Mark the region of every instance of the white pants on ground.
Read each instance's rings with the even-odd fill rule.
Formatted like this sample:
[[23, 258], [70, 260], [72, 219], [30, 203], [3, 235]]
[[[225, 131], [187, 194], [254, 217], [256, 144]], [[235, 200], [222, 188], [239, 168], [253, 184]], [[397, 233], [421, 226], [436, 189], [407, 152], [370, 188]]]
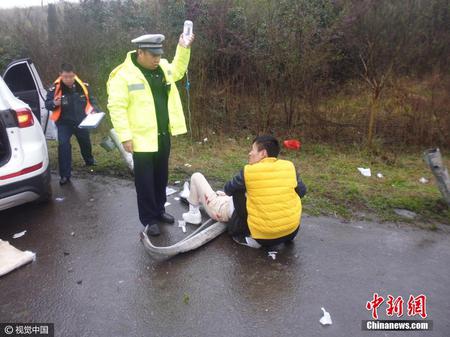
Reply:
[[196, 206], [200, 204], [202, 205], [209, 216], [216, 221], [225, 222], [229, 220], [231, 215], [230, 212], [232, 208], [232, 197], [226, 195], [218, 194], [213, 190], [207, 180], [202, 174], [197, 172], [192, 175], [190, 186], [190, 193], [188, 199], [189, 203]]

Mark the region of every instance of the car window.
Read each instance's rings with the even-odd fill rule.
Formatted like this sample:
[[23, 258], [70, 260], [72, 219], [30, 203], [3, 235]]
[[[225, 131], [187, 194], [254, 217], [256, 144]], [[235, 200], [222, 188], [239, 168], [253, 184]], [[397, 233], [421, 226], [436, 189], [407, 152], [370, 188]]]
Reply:
[[4, 77], [4, 79], [7, 84], [12, 92], [17, 92], [35, 90], [37, 89], [34, 80], [28, 67], [26, 63], [21, 63], [14, 66], [8, 70]]

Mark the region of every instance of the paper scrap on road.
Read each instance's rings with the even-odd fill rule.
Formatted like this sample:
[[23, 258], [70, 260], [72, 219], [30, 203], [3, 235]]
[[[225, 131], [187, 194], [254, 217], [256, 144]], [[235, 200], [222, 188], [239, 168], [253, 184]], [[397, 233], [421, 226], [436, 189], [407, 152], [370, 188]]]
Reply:
[[62, 197], [58, 197], [54, 199], [56, 200], [54, 201], [61, 202], [66, 198]]
[[175, 184], [179, 184], [181, 182], [178, 180], [173, 183]]
[[360, 168], [357, 168], [363, 176], [370, 177], [371, 177], [371, 172], [370, 168], [364, 168], [358, 167]]
[[168, 196], [177, 192], [178, 191], [174, 189], [169, 187], [166, 187], [166, 196]]
[[186, 224], [184, 220], [178, 220], [178, 227], [180, 227], [182, 229], [183, 233], [186, 233]]
[[261, 248], [261, 245], [254, 239], [250, 237], [245, 237], [246, 242], [249, 247], [257, 249]]
[[16, 239], [21, 237], [24, 236], [27, 231], [25, 229], [24, 231], [17, 233], [13, 235], [13, 239]]
[[164, 207], [166, 207], [172, 204], [168, 202], [167, 201], [164, 205]]
[[174, 200], [179, 201], [180, 199], [180, 197], [174, 197]]
[[382, 175], [379, 171], [377, 174], [378, 179], [379, 178], [384, 178], [383, 173]]
[[420, 183], [425, 184], [429, 182], [429, 180], [424, 177], [421, 177], [419, 180]]
[[279, 252], [275, 251], [269, 251], [268, 254], [268, 256], [272, 258], [274, 261], [276, 258], [276, 254]]
[[259, 249], [261, 246], [257, 241], [250, 237], [246, 237], [234, 236], [231, 238], [237, 243], [241, 245], [246, 246], [252, 248]]
[[17, 268], [35, 260], [36, 258], [36, 253], [29, 251], [22, 251], [10, 245], [8, 241], [4, 241], [0, 239], [0, 276], [4, 275], [12, 271]]
[[332, 323], [331, 317], [329, 313], [322, 307], [321, 309], [323, 312], [323, 316], [320, 320], [320, 323], [323, 325], [331, 325]]
[[188, 163], [185, 163], [184, 166], [187, 167], [192, 167], [192, 165]]

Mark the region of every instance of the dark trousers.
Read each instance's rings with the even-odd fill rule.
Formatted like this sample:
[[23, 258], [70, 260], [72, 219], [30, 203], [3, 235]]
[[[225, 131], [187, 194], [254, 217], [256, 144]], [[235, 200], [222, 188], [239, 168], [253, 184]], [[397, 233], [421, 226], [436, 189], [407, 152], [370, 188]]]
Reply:
[[159, 216], [165, 212], [166, 194], [166, 188], [168, 181], [168, 165], [170, 150], [170, 135], [165, 134], [158, 136], [158, 152], [133, 152], [135, 183], [139, 215], [139, 219], [143, 225], [152, 224]]
[[95, 161], [92, 155], [92, 150], [89, 133], [88, 129], [79, 129], [76, 123], [65, 122], [61, 123], [57, 123], [58, 137], [58, 154], [59, 172], [61, 177], [71, 177], [71, 163], [72, 159], [70, 138], [75, 134], [80, 148], [81, 154], [86, 164], [91, 164]]

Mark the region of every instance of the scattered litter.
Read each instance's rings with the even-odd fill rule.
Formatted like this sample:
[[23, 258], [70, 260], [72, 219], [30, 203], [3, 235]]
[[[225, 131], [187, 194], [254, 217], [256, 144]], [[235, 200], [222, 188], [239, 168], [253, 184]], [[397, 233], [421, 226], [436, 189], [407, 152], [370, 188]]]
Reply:
[[270, 310], [266, 308], [265, 311], [268, 312]]
[[261, 248], [261, 245], [254, 239], [250, 237], [245, 237], [246, 242], [249, 247], [257, 249]]
[[180, 197], [174, 197], [174, 200], [179, 201], [180, 199]]
[[216, 134], [213, 130], [212, 134], [215, 135]]
[[276, 254], [279, 252], [275, 251], [269, 251], [268, 254], [268, 256], [272, 258], [274, 261], [276, 258]]
[[73, 236], [75, 235], [75, 232], [71, 232], [70, 235]]
[[251, 248], [259, 249], [261, 246], [257, 241], [250, 237], [246, 237], [234, 236], [231, 238], [237, 243], [241, 245], [250, 247]]
[[200, 141], [196, 143], [200, 144], [198, 145], [204, 144]]
[[81, 285], [82, 284], [82, 280], [78, 280], [77, 283], [77, 284]]
[[172, 204], [168, 202], [167, 201], [164, 205], [164, 207], [166, 207]]
[[89, 201], [92, 202], [96, 199], [93, 198], [90, 198]]
[[35, 261], [37, 255], [33, 252], [27, 251], [22, 251], [9, 244], [9, 241], [4, 241], [0, 239], [0, 276], [4, 275], [30, 262]]
[[173, 183], [175, 184], [179, 184], [181, 182], [178, 180]]
[[208, 140], [208, 138], [204, 138], [203, 141], [203, 142], [207, 142]]
[[124, 280], [121, 280], [117, 283], [121, 284], [124, 283]]
[[419, 180], [420, 183], [425, 184], [429, 182], [429, 180], [424, 177], [421, 177]]
[[94, 172], [94, 170], [92, 169], [90, 169], [90, 172]]
[[184, 220], [178, 220], [178, 227], [180, 227], [182, 229], [183, 233], [186, 233], [186, 224]]
[[295, 150], [299, 150], [301, 147], [301, 142], [299, 140], [295, 139], [290, 139], [283, 141], [283, 146], [288, 149]]
[[397, 215], [410, 219], [414, 219], [417, 215], [416, 213], [405, 209], [401, 209], [395, 208], [394, 211]]
[[177, 192], [178, 191], [174, 189], [169, 187], [166, 187], [166, 196], [168, 196]]
[[360, 168], [357, 168], [363, 176], [370, 177], [371, 177], [371, 172], [370, 168], [364, 168], [358, 167]]
[[56, 200], [54, 201], [61, 202], [66, 198], [62, 197], [58, 197], [54, 199]]
[[17, 233], [13, 235], [13, 239], [16, 239], [21, 237], [24, 236], [27, 231], [25, 229], [24, 231]]
[[382, 175], [379, 171], [377, 174], [378, 179], [379, 178], [384, 178], [383, 173]]
[[248, 136], [245, 138], [248, 140], [250, 140], [250, 137]]
[[331, 317], [329, 313], [322, 307], [321, 309], [323, 312], [323, 316], [320, 320], [320, 323], [323, 325], [331, 325], [332, 323]]
[[187, 167], [192, 167], [192, 165], [188, 163], [185, 163], [184, 166]]

